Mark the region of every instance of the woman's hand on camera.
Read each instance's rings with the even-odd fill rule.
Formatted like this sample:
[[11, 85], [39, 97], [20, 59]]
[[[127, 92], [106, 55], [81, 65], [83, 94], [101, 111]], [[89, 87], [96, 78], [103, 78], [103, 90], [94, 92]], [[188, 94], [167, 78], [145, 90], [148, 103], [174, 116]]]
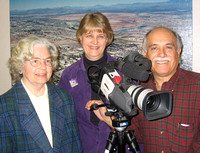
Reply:
[[[106, 106], [102, 107], [98, 107], [98, 109], [94, 109], [93, 111], [98, 118], [102, 121], [103, 121], [108, 124], [111, 128], [113, 128], [112, 125], [112, 121], [110, 116], [106, 116], [105, 114], [107, 111]], [[91, 106], [95, 104], [99, 105], [103, 105], [103, 102], [100, 100], [91, 100], [89, 101], [88, 101], [85, 107], [86, 109], [91, 110]]]

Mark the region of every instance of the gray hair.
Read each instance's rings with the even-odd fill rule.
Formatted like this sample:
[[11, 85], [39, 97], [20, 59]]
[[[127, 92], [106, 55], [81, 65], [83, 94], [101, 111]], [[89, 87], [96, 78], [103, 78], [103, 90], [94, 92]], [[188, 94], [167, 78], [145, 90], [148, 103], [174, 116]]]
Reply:
[[177, 52], [180, 48], [183, 49], [182, 39], [181, 39], [180, 35], [171, 29], [166, 27], [160, 26], [159, 27], [155, 27], [148, 32], [145, 36], [143, 40], [142, 47], [142, 49], [146, 51], [147, 53], [147, 45], [146, 47], [147, 43], [147, 38], [149, 34], [153, 31], [157, 29], [161, 29], [159, 28], [165, 29], [169, 31], [175, 36], [177, 43]]
[[52, 67], [54, 71], [57, 67], [58, 63], [58, 51], [55, 45], [53, 44], [48, 40], [47, 39], [38, 37], [34, 35], [29, 35], [31, 36], [25, 37], [26, 38], [20, 40], [12, 50], [11, 52], [11, 56], [8, 61], [8, 67], [12, 78], [13, 84], [22, 78], [22, 74], [18, 73], [22, 70], [24, 63], [27, 59], [31, 59], [33, 56], [33, 51], [34, 45], [38, 44], [43, 45], [48, 48], [49, 51], [51, 56], [52, 62]]

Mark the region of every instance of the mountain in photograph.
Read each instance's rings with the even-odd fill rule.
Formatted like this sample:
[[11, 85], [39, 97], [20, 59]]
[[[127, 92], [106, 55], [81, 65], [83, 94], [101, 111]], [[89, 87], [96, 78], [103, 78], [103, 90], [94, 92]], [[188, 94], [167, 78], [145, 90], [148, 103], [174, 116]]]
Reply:
[[111, 5], [111, 6], [98, 5], [90, 7], [72, 7], [68, 6], [56, 8], [43, 8], [39, 9], [23, 10], [11, 10], [10, 13], [12, 15], [38, 15], [36, 14], [43, 15], [62, 15], [75, 14], [79, 14], [84, 13], [97, 11], [104, 12], [113, 12], [118, 13], [116, 12], [125, 13], [131, 13], [150, 12], [170, 11], [179, 10], [192, 10], [192, 3], [188, 0], [171, 0], [167, 2], [147, 3], [137, 3], [127, 4], [123, 4], [123, 2], [120, 4]]

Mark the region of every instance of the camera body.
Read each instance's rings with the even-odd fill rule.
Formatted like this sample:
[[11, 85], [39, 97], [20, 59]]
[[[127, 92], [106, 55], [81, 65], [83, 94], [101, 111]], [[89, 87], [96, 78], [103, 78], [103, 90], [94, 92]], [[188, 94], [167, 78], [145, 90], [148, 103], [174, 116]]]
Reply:
[[112, 105], [122, 110], [124, 114], [130, 116], [134, 115], [132, 111], [131, 104], [132, 106], [132, 99], [130, 95], [127, 91], [123, 90], [122, 86], [121, 85], [122, 78], [119, 74], [115, 69], [113, 69], [114, 70], [113, 72], [105, 73], [102, 78], [101, 83], [101, 84], [100, 88], [103, 93], [110, 102], [110, 105]]
[[127, 83], [125, 79], [121, 76], [120, 77], [119, 73], [114, 69], [109, 72], [104, 74], [101, 81], [101, 85], [100, 88], [103, 93], [110, 102], [111, 105], [113, 105], [121, 110], [125, 115], [130, 116], [134, 116], [135, 112], [133, 108], [135, 106], [139, 108], [143, 113], [147, 120], [154, 120], [162, 118], [167, 116], [170, 115], [172, 107], [172, 93], [168, 92], [154, 91], [151, 89], [146, 88], [140, 85], [130, 84], [132, 83]]

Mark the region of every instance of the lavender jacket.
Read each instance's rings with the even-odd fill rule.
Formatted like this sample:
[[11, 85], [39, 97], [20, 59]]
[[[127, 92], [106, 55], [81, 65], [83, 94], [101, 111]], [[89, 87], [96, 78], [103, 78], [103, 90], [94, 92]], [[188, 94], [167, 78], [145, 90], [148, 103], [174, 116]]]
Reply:
[[[100, 120], [98, 127], [94, 125], [90, 122], [90, 111], [88, 111], [85, 107], [86, 103], [90, 100], [91, 100], [91, 85], [88, 83], [86, 74], [86, 70], [84, 66], [83, 59], [83, 55], [82, 58], [78, 61], [65, 69], [62, 74], [59, 84], [59, 86], [69, 91], [72, 95], [74, 99], [76, 109], [77, 117], [78, 124], [80, 133], [80, 137], [84, 153], [104, 153], [108, 136], [111, 131], [110, 127], [105, 123], [101, 121]], [[107, 59], [107, 63], [116, 60], [116, 59], [112, 57], [107, 53], [106, 53], [108, 58]]]

